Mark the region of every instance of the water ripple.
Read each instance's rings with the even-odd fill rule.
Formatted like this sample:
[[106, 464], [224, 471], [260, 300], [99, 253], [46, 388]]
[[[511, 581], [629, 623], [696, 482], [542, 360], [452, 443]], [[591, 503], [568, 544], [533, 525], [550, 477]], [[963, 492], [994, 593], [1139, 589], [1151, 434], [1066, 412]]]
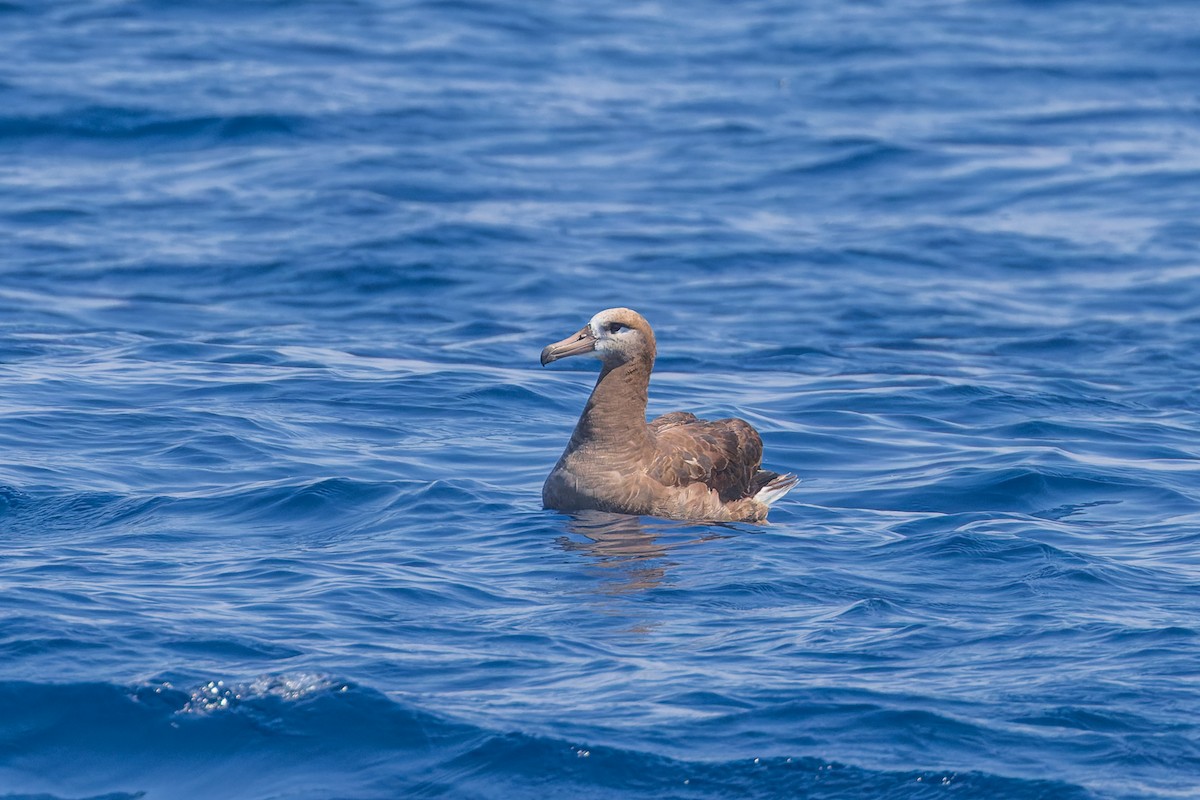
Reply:
[[[1194, 796], [1200, 771], [1195, 680], [1200, 549], [1197, 196], [1196, 14], [1190, 4], [868, 3], [559, 4], [348, 0], [256, 3], [0, 2], [0, 143], [0, 543], [0, 791], [17, 798], [527, 796], [1128, 798]], [[766, 465], [803, 478], [766, 525], [716, 525], [543, 512], [538, 493], [596, 379], [594, 361], [538, 366], [539, 349], [610, 305], [634, 305], [653, 322], [660, 346], [649, 409], [748, 418], [764, 435]]]

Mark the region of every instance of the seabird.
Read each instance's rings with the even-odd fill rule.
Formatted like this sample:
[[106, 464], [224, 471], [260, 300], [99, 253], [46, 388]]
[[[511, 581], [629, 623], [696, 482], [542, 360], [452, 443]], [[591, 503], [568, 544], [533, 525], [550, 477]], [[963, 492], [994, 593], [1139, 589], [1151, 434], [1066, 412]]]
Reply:
[[542, 488], [543, 505], [548, 509], [571, 512], [585, 509], [686, 520], [731, 521], [760, 521], [766, 518], [770, 504], [787, 493], [798, 481], [795, 476], [761, 469], [762, 445], [760, 436], [748, 422], [735, 418], [707, 421], [686, 412], [671, 412], [646, 423], [648, 385], [656, 353], [656, 340], [650, 325], [639, 313], [625, 307], [600, 311], [580, 331], [542, 349], [542, 366], [568, 356], [589, 355], [602, 361], [602, 370], [567, 446]]

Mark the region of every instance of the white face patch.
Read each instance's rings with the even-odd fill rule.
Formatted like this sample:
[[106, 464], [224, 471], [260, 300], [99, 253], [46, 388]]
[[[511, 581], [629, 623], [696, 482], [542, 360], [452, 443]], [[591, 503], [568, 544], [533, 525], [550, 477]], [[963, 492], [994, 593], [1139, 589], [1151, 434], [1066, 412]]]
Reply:
[[605, 316], [606, 312], [599, 312], [590, 319], [589, 326], [594, 337], [598, 340], [602, 339], [607, 333], [607, 324], [609, 321]]
[[589, 322], [589, 327], [596, 340], [596, 344], [593, 352], [597, 358], [604, 360], [611, 355], [624, 352], [630, 344], [635, 333], [633, 329], [620, 322], [621, 327], [614, 331], [609, 329], [615, 320], [609, 319], [602, 312], [593, 317]]

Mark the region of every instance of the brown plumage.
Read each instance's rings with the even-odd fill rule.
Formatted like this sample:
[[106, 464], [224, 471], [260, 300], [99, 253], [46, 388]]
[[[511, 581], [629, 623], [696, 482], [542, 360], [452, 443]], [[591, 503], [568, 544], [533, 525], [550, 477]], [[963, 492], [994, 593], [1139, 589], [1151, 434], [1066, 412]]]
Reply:
[[565, 450], [543, 486], [544, 507], [568, 512], [587, 509], [679, 519], [723, 521], [760, 521], [765, 519], [770, 505], [794, 486], [797, 478], [761, 469], [762, 441], [753, 427], [742, 419], [702, 420], [687, 412], [672, 412], [646, 423], [649, 378], [657, 351], [654, 333], [644, 318], [626, 307], [600, 311], [581, 331], [542, 350], [542, 366], [561, 358], [586, 354], [599, 358], [604, 366]]

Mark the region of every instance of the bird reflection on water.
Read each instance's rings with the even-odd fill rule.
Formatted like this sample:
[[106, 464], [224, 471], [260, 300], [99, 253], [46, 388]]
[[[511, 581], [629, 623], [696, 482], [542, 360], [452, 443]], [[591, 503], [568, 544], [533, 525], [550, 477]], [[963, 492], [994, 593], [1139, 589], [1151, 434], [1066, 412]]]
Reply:
[[[589, 510], [569, 514], [566, 526], [569, 535], [560, 537], [558, 541], [565, 551], [583, 553], [595, 559], [595, 565], [611, 575], [601, 592], [614, 595], [645, 591], [659, 587], [667, 579], [669, 570], [678, 564], [668, 558], [669, 552], [684, 546], [693, 545], [729, 537], [728, 533], [719, 532], [725, 525], [713, 522], [702, 527], [694, 523], [659, 520], [648, 521], [636, 516]], [[694, 531], [694, 536], [680, 538], [679, 532]]]

